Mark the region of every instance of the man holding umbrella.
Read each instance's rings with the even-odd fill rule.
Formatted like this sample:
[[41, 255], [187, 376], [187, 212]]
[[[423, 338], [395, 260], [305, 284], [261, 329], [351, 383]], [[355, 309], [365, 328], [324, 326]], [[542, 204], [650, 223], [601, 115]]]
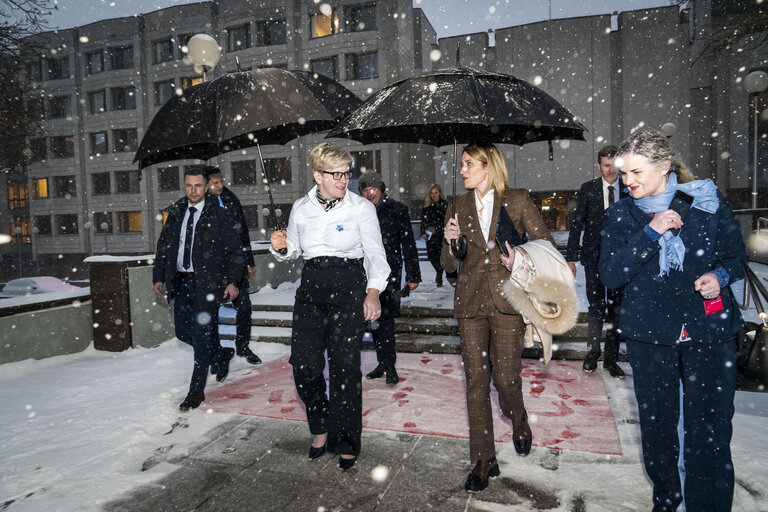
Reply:
[[[233, 216], [240, 235], [242, 253], [245, 263], [242, 277], [238, 285], [239, 294], [232, 302], [236, 310], [236, 354], [240, 357], [244, 357], [249, 364], [261, 364], [261, 359], [248, 347], [251, 335], [251, 302], [249, 294], [249, 283], [253, 277], [253, 268], [255, 264], [251, 248], [248, 226], [241, 204], [237, 196], [224, 185], [222, 172], [218, 167], [208, 166], [203, 169], [208, 181], [208, 192], [216, 199], [220, 206], [227, 209]], [[215, 333], [218, 341], [218, 332]]]
[[382, 309], [377, 328], [372, 328], [372, 335], [377, 354], [378, 366], [366, 375], [366, 379], [376, 379], [386, 374], [386, 383], [392, 387], [400, 381], [395, 368], [396, 357], [395, 336], [395, 321], [400, 311], [401, 290], [400, 286], [403, 264], [405, 264], [405, 289], [407, 294], [418, 287], [421, 277], [417, 250], [407, 207], [403, 204], [387, 196], [385, 192], [386, 187], [379, 174], [374, 171], [367, 171], [359, 179], [359, 189], [362, 196], [375, 205], [387, 261], [391, 269], [386, 288], [379, 296]]

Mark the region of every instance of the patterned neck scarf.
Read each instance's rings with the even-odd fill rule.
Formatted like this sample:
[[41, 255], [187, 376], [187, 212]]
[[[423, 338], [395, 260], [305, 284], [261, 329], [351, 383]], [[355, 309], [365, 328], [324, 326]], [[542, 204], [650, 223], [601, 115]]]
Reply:
[[316, 193], [316, 197], [319, 202], [324, 205], [325, 211], [329, 211], [334, 207], [340, 202], [342, 198], [332, 199], [334, 200], [329, 200], [323, 197], [318, 190]]

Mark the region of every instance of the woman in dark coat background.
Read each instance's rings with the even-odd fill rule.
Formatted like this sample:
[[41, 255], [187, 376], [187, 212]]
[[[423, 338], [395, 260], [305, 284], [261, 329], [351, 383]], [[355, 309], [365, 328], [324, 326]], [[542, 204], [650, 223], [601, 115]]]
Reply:
[[[624, 288], [619, 322], [627, 347], [638, 405], [645, 468], [653, 486], [653, 511], [675, 511], [683, 500], [688, 511], [730, 511], [734, 485], [734, 472], [730, 453], [731, 423], [734, 412], [736, 335], [742, 324], [738, 306], [727, 284], [742, 278], [746, 257], [739, 224], [712, 180], [696, 180], [670, 147], [667, 137], [655, 131], [638, 131], [620, 146], [616, 161], [631, 195], [607, 210], [602, 233], [600, 275], [607, 288]], [[693, 198], [687, 214], [672, 200], [678, 190]], [[679, 435], [678, 424], [682, 418], [683, 434]], [[682, 458], [679, 462], [681, 437], [683, 446]]]
[[[446, 198], [439, 184], [433, 184], [430, 189], [425, 199], [421, 215], [421, 238], [426, 240], [427, 254], [430, 262], [434, 268], [436, 273], [436, 286], [440, 288], [443, 284], [442, 274], [444, 272], [440, 262], [440, 256], [443, 243], [443, 226], [447, 204]], [[455, 274], [446, 276], [455, 278]]]

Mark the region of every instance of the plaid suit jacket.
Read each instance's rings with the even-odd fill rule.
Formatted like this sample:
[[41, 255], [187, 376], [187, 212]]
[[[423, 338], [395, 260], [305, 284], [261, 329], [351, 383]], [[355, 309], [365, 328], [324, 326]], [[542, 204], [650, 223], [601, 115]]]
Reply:
[[[540, 213], [524, 189], [506, 189], [503, 195], [495, 191], [494, 200], [493, 215], [489, 231], [489, 245], [485, 240], [480, 227], [473, 191], [468, 192], [456, 199], [456, 211], [461, 233], [468, 237], [468, 247], [467, 254], [459, 269], [454, 300], [454, 318], [470, 318], [476, 316], [482, 304], [488, 304], [488, 294], [500, 312], [507, 314], [519, 314], [502, 296], [501, 285], [511, 275], [500, 262], [501, 252], [496, 243], [496, 231], [500, 208], [506, 209], [518, 232], [528, 234], [530, 239], [546, 239], [554, 245], [554, 241]], [[459, 266], [459, 260], [450, 254], [448, 243], [444, 240], [441, 256], [441, 265], [448, 272], [454, 272]], [[446, 210], [445, 224], [450, 219], [451, 211], [450, 205]]]

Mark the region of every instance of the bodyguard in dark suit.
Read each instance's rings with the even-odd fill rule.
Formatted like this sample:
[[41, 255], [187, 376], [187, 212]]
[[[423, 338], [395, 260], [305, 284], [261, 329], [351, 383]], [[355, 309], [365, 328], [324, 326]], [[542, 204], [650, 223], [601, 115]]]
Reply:
[[411, 292], [416, 289], [421, 279], [417, 250], [407, 207], [403, 204], [387, 196], [384, 192], [386, 188], [378, 173], [374, 172], [367, 172], [359, 178], [359, 188], [362, 195], [375, 205], [387, 261], [391, 269], [386, 288], [379, 296], [382, 307], [382, 311], [377, 328], [372, 330], [372, 335], [377, 354], [378, 366], [365, 377], [369, 379], [379, 378], [386, 373], [386, 384], [393, 386], [399, 382], [399, 377], [396, 371], [395, 321], [400, 312], [401, 290], [400, 286], [403, 263], [405, 263], [405, 284]]
[[154, 291], [159, 297], [174, 301], [174, 323], [176, 337], [194, 348], [194, 367], [187, 397], [180, 405], [180, 410], [186, 412], [199, 406], [204, 400], [204, 390], [209, 368], [215, 372], [218, 382], [226, 377], [234, 350], [221, 348], [215, 337], [217, 312], [221, 302], [235, 299], [238, 294], [237, 284], [240, 279], [244, 262], [234, 220], [227, 210], [220, 207], [215, 199], [206, 193], [206, 181], [201, 169], [185, 170], [184, 184], [186, 196], [167, 208], [168, 216], [158, 240], [153, 273]]
[[[242, 206], [237, 196], [224, 185], [222, 173], [218, 167], [208, 166], [203, 171], [208, 181], [208, 193], [214, 196], [220, 206], [227, 209], [234, 218], [240, 236], [242, 255], [245, 263], [242, 276], [238, 284], [239, 295], [231, 302], [236, 310], [236, 354], [252, 364], [261, 364], [261, 359], [250, 349], [252, 305], [249, 292], [249, 284], [253, 277], [254, 261], [249, 234], [249, 230]], [[218, 332], [216, 332], [217, 341], [219, 340]]]
[[566, 255], [566, 259], [572, 271], [576, 276], [576, 262], [581, 261], [585, 271], [587, 295], [589, 304], [588, 317], [588, 345], [590, 349], [583, 363], [583, 370], [589, 374], [595, 370], [601, 353], [600, 344], [604, 319], [609, 325], [606, 335], [605, 346], [604, 367], [611, 376], [620, 378], [625, 375], [617, 363], [620, 341], [618, 330], [618, 315], [621, 294], [619, 290], [608, 290], [606, 299], [606, 288], [600, 279], [598, 263], [604, 211], [620, 199], [627, 196], [627, 192], [622, 189], [614, 163], [617, 148], [612, 145], [604, 146], [598, 153], [597, 164], [601, 177], [582, 184], [578, 198], [578, 204], [571, 223]]

